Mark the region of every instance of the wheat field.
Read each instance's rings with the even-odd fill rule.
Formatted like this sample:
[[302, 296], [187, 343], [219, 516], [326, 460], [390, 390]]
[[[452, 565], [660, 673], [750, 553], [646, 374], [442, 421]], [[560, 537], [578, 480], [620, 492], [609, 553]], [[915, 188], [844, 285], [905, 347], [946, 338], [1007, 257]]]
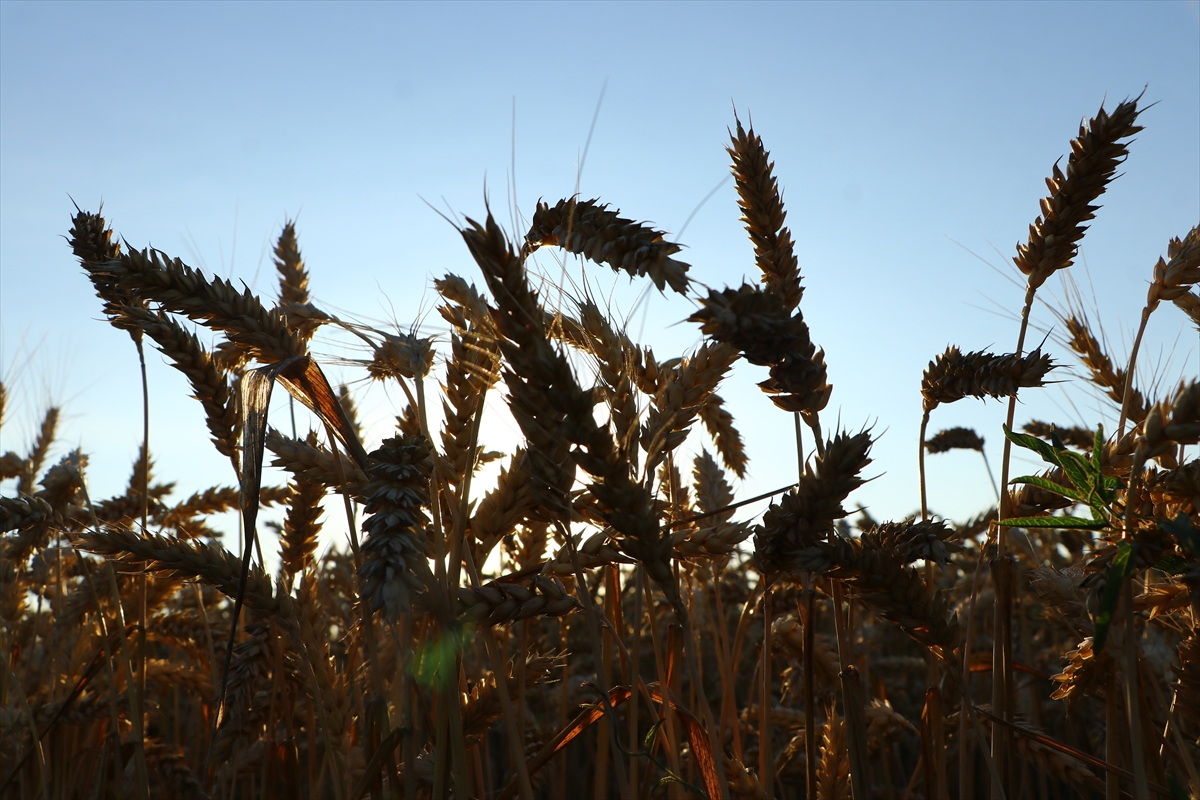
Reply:
[[[480, 272], [434, 282], [448, 337], [382, 332], [314, 305], [295, 225], [284, 226], [274, 250], [279, 295], [269, 301], [157, 250], [124, 247], [100, 213], [75, 208], [68, 240], [110, 323], [127, 332], [140, 358], [154, 346], [186, 377], [217, 451], [230, 460], [231, 482], [173, 500], [175, 476], [160, 477], [144, 442], [123, 495], [91, 498], [83, 451], [48, 464], [62, 409], [50, 407], [28, 452], [2, 454], [0, 474], [15, 490], [0, 498], [0, 779], [3, 798], [518, 798], [787, 798], [1179, 798], [1200, 796], [1200, 385], [1194, 372], [1139, 387], [1134, 379], [1147, 321], [1155, 311], [1200, 329], [1200, 231], [1192, 227], [1145, 270], [1148, 295], [1131, 352], [1118, 358], [1080, 305], [1055, 310], [1074, 373], [1026, 334], [1039, 288], [1072, 266], [1086, 229], [1139, 128], [1140, 96], [1087, 119], [1046, 181], [1048, 194], [1013, 260], [1027, 289], [1010, 353], [947, 347], [919, 378], [924, 413], [909, 469], [920, 475], [920, 515], [884, 522], [854, 504], [854, 491], [869, 478], [875, 429], [833, 415], [821, 332], [808, 329], [801, 273], [770, 155], [758, 133], [735, 118], [727, 151], [761, 282], [717, 289], [692, 281], [679, 244], [600, 201], [573, 197], [535, 207], [527, 232], [505, 231], [486, 208], [459, 231]], [[596, 299], [535, 277], [527, 262], [541, 248], [693, 298], [701, 346], [667, 359], [638, 343]], [[733, 485], [748, 469], [743, 441], [719, 391], [740, 359], [763, 369], [783, 442], [794, 440], [802, 470], [760, 516], [747, 515]], [[963, 521], [929, 514], [924, 462], [950, 450], [985, 450], [979, 430], [936, 427], [938, 407], [967, 399], [996, 399], [984, 436], [1006, 437], [996, 504]], [[403, 398], [392, 433], [368, 453], [351, 394], [329, 382], [311, 348], [314, 335], [336, 329], [367, 347], [361, 377], [396, 387]], [[1018, 398], [1069, 379], [1085, 381], [1120, 413], [1115, 431], [1031, 420], [1014, 430]], [[524, 439], [508, 453], [492, 449], [480, 420], [493, 392]], [[307, 433], [267, 412], [278, 388], [293, 398]], [[215, 517], [240, 512], [242, 552], [226, 550]], [[320, 554], [321, 526], [344, 515], [349, 541]], [[1018, 476], [1011, 457], [1018, 449], [1045, 462], [1040, 473]], [[264, 463], [287, 471], [287, 485], [264, 484]], [[276, 529], [258, 520], [263, 507], [285, 514]], [[477, 482], [482, 466], [499, 462], [499, 479]], [[694, 453], [684, 446], [695, 428], [705, 443]], [[193, 324], [218, 337], [207, 348]]]

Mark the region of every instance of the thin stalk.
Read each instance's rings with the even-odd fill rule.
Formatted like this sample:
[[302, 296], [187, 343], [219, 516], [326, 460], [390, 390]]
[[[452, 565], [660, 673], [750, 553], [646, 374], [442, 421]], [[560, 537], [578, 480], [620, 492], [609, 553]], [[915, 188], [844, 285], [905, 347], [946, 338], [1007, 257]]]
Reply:
[[[639, 562], [635, 567], [633, 596], [634, 612], [631, 622], [632, 636], [630, 647], [630, 664], [629, 668], [631, 684], [637, 686], [640, 682], [640, 655], [641, 629], [643, 610], [642, 593], [639, 589], [644, 568]], [[639, 703], [636, 691], [631, 696], [627, 706], [629, 765], [629, 780], [632, 787], [638, 786], [638, 757], [633, 754], [638, 752], [640, 742], [638, 722]]]
[[1144, 753], [1145, 749], [1140, 714], [1140, 701], [1138, 691], [1137, 643], [1135, 621], [1132, 605], [1132, 581], [1127, 581], [1122, 591], [1123, 614], [1126, 631], [1124, 696], [1127, 708], [1130, 733], [1134, 779], [1135, 797], [1139, 800], [1150, 800], [1150, 791], [1147, 779]]
[[869, 796], [865, 710], [857, 669], [853, 665], [853, 658], [848, 627], [842, 611], [843, 591], [840, 581], [832, 580], [832, 586], [834, 619], [841, 671], [841, 679], [843, 698], [843, 711], [847, 735], [852, 795], [855, 800], [865, 800]]
[[[1132, 603], [1133, 580], [1127, 580], [1122, 589], [1122, 615], [1126, 632], [1124, 673], [1122, 677], [1130, 734], [1132, 766], [1134, 777], [1135, 797], [1139, 800], [1149, 800], [1149, 787], [1147, 781], [1144, 753], [1145, 749], [1140, 717], [1137, 656], [1138, 642]], [[1140, 490], [1140, 478], [1146, 459], [1146, 447], [1144, 440], [1138, 443], [1130, 470], [1127, 489], [1123, 539], [1132, 542], [1136, 523], [1136, 499]], [[1143, 314], [1143, 329], [1149, 310]]]
[[[497, 693], [505, 723], [507, 736], [510, 746], [510, 753], [517, 776], [522, 800], [532, 800], [533, 794], [524, 754], [523, 741], [520, 737], [520, 730], [508, 691], [507, 678], [503, 654], [491, 626], [484, 624], [481, 628], [486, 649], [496, 680]], [[464, 552], [469, 578], [474, 588], [479, 589], [480, 579], [469, 548], [465, 548]], [[524, 660], [525, 654], [519, 653], [517, 658]], [[461, 723], [458, 723], [459, 735], [461, 739]]]
[[922, 522], [928, 522], [928, 510], [925, 465], [925, 444], [927, 428], [930, 417], [929, 411], [927, 409], [923, 414], [919, 431], [919, 443], [918, 466], [921, 512]]
[[[1012, 720], [1011, 698], [1006, 690], [1011, 684], [1011, 638], [1006, 635], [1002, 636], [998, 627], [993, 647], [993, 709], [1006, 721]], [[1000, 488], [999, 519], [1010, 517], [1010, 495], [1007, 489], [1010, 474], [1012, 442], [1005, 436], [1002, 460]], [[1015, 354], [1019, 357], [1023, 352], [1024, 342], [1027, 334], [1031, 310], [1037, 287], [1028, 282], [1021, 314], [1021, 322]], [[1009, 738], [1007, 730], [1003, 731], [993, 729], [992, 745], [993, 757], [1000, 775], [1006, 777], [1008, 768], [1005, 746]], [[1008, 552], [1008, 531], [1006, 527], [999, 527], [997, 537], [998, 559], [1007, 557]], [[1011, 431], [1014, 422], [1017, 395], [1015, 391], [1009, 398], [1005, 426]], [[993, 779], [991, 793], [992, 800], [997, 800], [1004, 788]], [[1001, 609], [997, 602], [997, 624], [1000, 620]], [[1001, 667], [1001, 671], [996, 671], [997, 666]]]
[[403, 637], [401, 650], [403, 661], [403, 684], [401, 702], [401, 719], [404, 732], [403, 755], [405, 768], [403, 776], [405, 800], [416, 800], [417, 788], [416, 763], [416, 742], [413, 728], [414, 724], [413, 715], [413, 666], [412, 661], [414, 636], [413, 613], [409, 611], [403, 615]]
[[[461, 693], [456, 690], [457, 673], [461, 666], [459, 655], [455, 654], [455, 676], [444, 676], [439, 683], [439, 700], [435, 725], [436, 753], [445, 755], [448, 743], [452, 752], [451, 764], [443, 758], [435, 759], [434, 800], [442, 800], [446, 795], [447, 770], [452, 763], [456, 785], [464, 792], [467, 785], [465, 767], [465, 743], [461, 726], [451, 726], [451, 718], [461, 716]], [[436, 451], [433, 456], [433, 476], [431, 496], [431, 512], [433, 519], [435, 562], [435, 576], [439, 584], [446, 585], [446, 553], [445, 530], [441, 517], [441, 497], [440, 459]], [[412, 396], [404, 382], [399, 383], [411, 402], [416, 406], [422, 434], [428, 441], [432, 442], [428, 422], [423, 379], [415, 378], [416, 398]], [[443, 636], [451, 634], [450, 630], [442, 630]]]
[[[1007, 490], [1011, 458], [1011, 441], [1005, 436], [1002, 460], [1001, 479], [1001, 497], [999, 518], [1003, 519], [1009, 516], [1009, 495]], [[1027, 332], [1030, 312], [1037, 288], [1028, 284], [1021, 315], [1021, 322], [1015, 354], [1019, 357], [1022, 353]], [[1011, 430], [1014, 422], [1017, 397], [1015, 392], [1009, 399], [1006, 420], [1006, 426]], [[998, 555], [1003, 556], [1008, 553], [1007, 528], [1000, 528], [998, 534]]]
[[[677, 726], [674, 710], [669, 700], [669, 683], [664, 660], [662, 643], [658, 634], [654, 613], [654, 605], [649, 583], [643, 570], [641, 574], [641, 588], [645, 595], [652, 645], [661, 692], [662, 716], [664, 723], [666, 740], [665, 745], [672, 773], [679, 774]], [[677, 788], [676, 784], [671, 784], [673, 793]]]
[[[1105, 700], [1105, 760], [1110, 764], [1119, 765], [1121, 761], [1120, 742], [1118, 732], [1122, 728], [1119, 709], [1120, 699], [1120, 687], [1115, 671], [1108, 676]], [[1105, 794], [1106, 800], [1120, 800], [1121, 795], [1118, 774], [1109, 770], [1106, 774], [1106, 789]]]
[[[148, 491], [149, 469], [149, 445], [150, 421], [148, 383], [143, 341], [140, 331], [136, 335], [130, 330], [138, 354], [142, 393], [143, 417], [143, 441], [141, 450], [140, 467], [142, 482], [141, 489], [141, 526], [143, 533], [147, 531], [149, 498]], [[144, 720], [144, 705], [146, 686], [146, 645], [148, 616], [147, 612], [148, 578], [146, 573], [142, 572], [138, 577], [138, 624], [140, 632], [136, 654], [137, 664], [137, 683], [133, 698], [134, 713]]]
[[42, 747], [34, 715], [22, 686], [16, 676], [10, 668], [8, 654], [4, 653], [0, 658], [0, 663], [3, 667], [6, 681], [15, 691], [20, 705], [21, 711], [30, 730], [32, 748], [35, 755], [39, 782], [41, 789], [41, 796], [47, 799], [51, 797], [47, 780], [47, 766], [45, 754]]
[[[971, 646], [974, 630], [976, 604], [986, 553], [990, 540], [990, 535], [981, 545], [970, 596], [962, 650], [962, 690], [963, 694], [960, 711], [964, 711], [971, 705], [970, 686], [971, 674], [970, 670], [971, 654]], [[960, 713], [959, 724], [959, 798], [969, 797], [969, 773], [965, 766], [971, 757], [971, 748], [967, 733], [968, 721], [965, 714]], [[989, 759], [986, 740], [980, 737], [980, 745]]]
[[803, 593], [804, 606], [801, 614], [803, 626], [804, 648], [804, 676], [806, 751], [806, 798], [817, 798], [817, 767], [818, 759], [817, 748], [814, 655], [816, 616], [815, 593], [815, 575], [810, 573], [805, 577]]
[[[135, 691], [135, 682], [131, 664], [132, 658], [126, 633], [126, 627], [115, 570], [111, 561], [105, 561], [113, 598], [119, 637], [121, 658], [121, 665], [124, 669], [124, 675], [131, 694]], [[148, 774], [145, 756], [144, 744], [143, 717], [133, 714], [131, 719], [134, 737], [135, 772], [139, 796], [148, 800], [149, 796]], [[86, 482], [80, 474], [80, 489], [94, 530], [100, 532], [100, 525], [88, 492]], [[98, 595], [95, 599], [98, 616], [103, 617]], [[114, 726], [114, 735], [119, 736], [119, 728]], [[79, 563], [85, 563], [86, 559], [78, 558]], [[85, 566], [85, 572], [90, 573]]]
[[[567, 548], [575, 574], [577, 583], [576, 590], [580, 596], [585, 609], [586, 628], [595, 654], [600, 657], [602, 650], [597, 620], [597, 611], [582, 569], [574, 542], [567, 527], [558, 519], [554, 523]], [[617, 777], [618, 787], [622, 800], [633, 800], [623, 759], [614, 759], [613, 764]], [[603, 705], [605, 716], [609, 721], [608, 732], [613, 748], [617, 751], [617, 722], [614, 711], [606, 701]], [[603, 669], [597, 668], [597, 679], [601, 691], [604, 697], [608, 697], [610, 688]]]
[[1148, 320], [1153, 310], [1148, 304], [1142, 312], [1139, 328], [1131, 351], [1128, 365], [1126, 369], [1126, 378], [1122, 398], [1122, 406], [1118, 425], [1116, 441], [1120, 441], [1124, 434], [1127, 419], [1132, 396], [1132, 390], [1134, 374], [1138, 352]]
[[983, 449], [981, 449], [980, 452], [989, 480], [989, 485], [992, 489], [997, 502], [997, 507], [999, 507], [1000, 499], [1000, 494], [995, 481], [994, 475], [991, 469], [989, 461]]
[[767, 586], [762, 604], [764, 630], [760, 660], [762, 665], [760, 681], [760, 690], [759, 773], [765, 796], [773, 799], [773, 765], [771, 719], [770, 715], [772, 674], [771, 665], [771, 611], [770, 597], [771, 587]]

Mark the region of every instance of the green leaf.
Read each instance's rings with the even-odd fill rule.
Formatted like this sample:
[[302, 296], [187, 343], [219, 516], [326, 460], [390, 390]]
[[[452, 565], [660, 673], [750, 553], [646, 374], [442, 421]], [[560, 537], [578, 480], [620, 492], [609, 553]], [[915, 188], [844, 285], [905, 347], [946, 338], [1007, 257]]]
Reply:
[[1008, 527], [1082, 529], [1097, 530], [1107, 526], [1107, 520], [1096, 521], [1074, 516], [1044, 516], [1042, 517], [1023, 517], [1000, 520], [997, 524]]
[[1134, 557], [1138, 543], [1123, 542], [1119, 547], [1118, 552], [1114, 557], [1108, 572], [1106, 585], [1095, 620], [1095, 632], [1093, 646], [1094, 654], [1099, 655], [1103, 650], [1116, 607], [1126, 580], [1132, 575], [1136, 563]]
[[1014, 433], [1006, 426], [1002, 426], [1005, 436], [1015, 444], [1038, 453], [1045, 462], [1060, 468], [1082, 496], [1086, 496], [1091, 485], [1089, 462], [1078, 454], [1064, 448], [1060, 449], [1031, 435]]
[[1081, 494], [1077, 491], [1063, 486], [1040, 476], [1033, 475], [1031, 476], [1023, 476], [1011, 479], [1009, 484], [1028, 484], [1080, 502], [1084, 502]]
[[1154, 569], [1174, 575], [1179, 575], [1186, 571], [1188, 567], [1188, 561], [1176, 554], [1168, 554], [1153, 566]]

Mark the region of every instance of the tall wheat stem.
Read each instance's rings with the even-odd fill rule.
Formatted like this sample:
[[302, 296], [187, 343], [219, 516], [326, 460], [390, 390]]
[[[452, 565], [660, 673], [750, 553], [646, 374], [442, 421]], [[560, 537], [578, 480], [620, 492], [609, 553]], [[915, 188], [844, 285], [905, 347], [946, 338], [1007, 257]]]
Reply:
[[1126, 372], [1122, 398], [1122, 404], [1117, 431], [1116, 441], [1120, 441], [1123, 436], [1128, 418], [1132, 396], [1133, 381], [1137, 358], [1144, 332], [1153, 309], [1148, 305], [1143, 308], [1139, 328], [1132, 347]]
[[[598, 617], [602, 615], [597, 610], [580, 563], [575, 545], [570, 533], [561, 520], [555, 520], [554, 524], [565, 544], [574, 570], [577, 584], [576, 589], [581, 598], [585, 611], [586, 628], [588, 632], [596, 659], [600, 659], [602, 654], [601, 637], [599, 633]], [[617, 722], [615, 711], [607, 700], [610, 688], [605, 671], [597, 663], [597, 680], [601, 691], [604, 696], [603, 706], [605, 717], [609, 721], [608, 730], [611, 745], [614, 751], [619, 752], [617, 745]], [[617, 758], [612, 761], [614, 769], [617, 774], [618, 787], [622, 800], [632, 800], [632, 794], [625, 767], [625, 762], [621, 759]]]

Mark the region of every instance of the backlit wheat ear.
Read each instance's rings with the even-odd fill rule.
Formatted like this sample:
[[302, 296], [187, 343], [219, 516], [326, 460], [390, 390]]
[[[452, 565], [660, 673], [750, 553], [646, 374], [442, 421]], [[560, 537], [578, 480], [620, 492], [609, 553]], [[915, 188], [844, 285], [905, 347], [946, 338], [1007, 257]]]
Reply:
[[1190, 318], [1199, 330], [1200, 328], [1200, 294], [1195, 291], [1191, 291], [1182, 294], [1174, 298], [1173, 302]]
[[1094, 445], [1094, 431], [1076, 426], [1061, 426], [1037, 420], [1032, 420], [1021, 426], [1024, 432], [1049, 441], [1056, 434], [1065, 445], [1090, 452]]
[[[290, 584], [291, 578], [302, 573], [312, 566], [314, 553], [318, 542], [318, 536], [323, 526], [320, 520], [323, 512], [321, 504], [326, 494], [325, 486], [321, 483], [298, 476], [292, 481], [287, 513], [284, 521], [280, 545], [280, 561], [285, 584]], [[306, 440], [309, 445], [317, 447], [316, 433], [310, 432]]]
[[784, 410], [815, 414], [827, 406], [833, 387], [828, 383], [823, 351], [817, 350], [811, 341], [808, 328], [799, 312], [792, 314], [787, 310], [781, 297], [744, 283], [739, 289], [710, 290], [707, 298], [700, 299], [701, 309], [690, 316], [689, 321], [700, 323], [702, 332], [716, 340], [737, 347], [751, 363], [772, 367], [770, 377], [759, 386], [771, 396], [772, 401]]
[[[1063, 321], [1068, 333], [1067, 342], [1086, 367], [1091, 383], [1104, 390], [1105, 396], [1120, 405], [1127, 381], [1125, 370], [1116, 367], [1093, 332], [1086, 316], [1080, 313], [1063, 316]], [[1134, 387], [1130, 387], [1129, 394], [1128, 417], [1135, 425], [1145, 418], [1148, 404], [1143, 394]]]
[[734, 423], [733, 416], [724, 408], [725, 400], [714, 392], [710, 394], [698, 411], [699, 418], [708, 431], [723, 462], [739, 479], [746, 476], [747, 458], [742, 438]]
[[275, 456], [270, 464], [284, 469], [296, 476], [320, 483], [333, 491], [348, 494], [358, 500], [365, 500], [368, 476], [353, 464], [343, 463], [340, 472], [335, 456], [325, 448], [300, 440], [287, 438], [274, 429], [269, 429], [264, 444]]
[[309, 289], [309, 275], [299, 248], [294, 221], [287, 221], [284, 226], [275, 244], [272, 260], [276, 268], [279, 284], [279, 306], [289, 328], [303, 339], [308, 340], [320, 325], [330, 321], [329, 317], [312, 307]]
[[822, 731], [821, 754], [817, 774], [817, 800], [850, 800], [850, 769], [844, 721], [830, 710]]
[[556, 245], [570, 252], [609, 266], [615, 271], [624, 271], [632, 276], [648, 276], [661, 292], [668, 286], [677, 293], [685, 293], [688, 287], [687, 264], [672, 257], [682, 249], [679, 245], [664, 240], [665, 233], [621, 216], [597, 200], [580, 201], [574, 198], [560, 201], [553, 207], [539, 203], [526, 238], [526, 248], [529, 253], [542, 246]]
[[940, 431], [926, 441], [926, 449], [929, 454], [936, 454], [946, 452], [953, 449], [967, 449], [983, 452], [984, 441], [974, 429], [960, 427], [956, 427]]
[[765, 513], [761, 524], [754, 529], [755, 565], [768, 576], [797, 570], [796, 559], [804, 549], [824, 540], [834, 531], [834, 521], [847, 515], [842, 503], [849, 494], [866, 481], [859, 475], [871, 462], [869, 455], [872, 441], [868, 431], [852, 435], [842, 432], [825, 445], [824, 452], [805, 471], [798, 486], [786, 494]]
[[1182, 241], [1178, 238], [1172, 239], [1168, 245], [1167, 262], [1160, 257], [1154, 268], [1153, 279], [1148, 294], [1147, 305], [1151, 310], [1164, 300], [1174, 301], [1188, 293], [1191, 287], [1200, 281], [1200, 226], [1192, 228]]
[[[164, 537], [151, 533], [140, 535], [127, 529], [109, 528], [87, 533], [82, 536], [84, 549], [111, 559], [141, 566], [148, 570], [197, 579], [216, 588], [231, 598], [237, 595], [241, 563], [238, 557], [220, 547]], [[292, 599], [284, 590], [276, 591], [270, 578], [257, 566], [250, 569], [246, 582], [245, 605], [259, 612], [285, 617], [292, 613]]]
[[1071, 141], [1071, 151], [1065, 173], [1055, 163], [1052, 176], [1045, 180], [1051, 194], [1041, 200], [1041, 214], [1030, 228], [1028, 243], [1017, 246], [1016, 266], [1029, 278], [1029, 287], [1034, 290], [1056, 271], [1071, 266], [1076, 255], [1078, 244], [1098, 206], [1091, 205], [1103, 192], [1128, 154], [1128, 142], [1122, 141], [1142, 130], [1136, 123], [1139, 97], [1121, 103], [1110, 115], [1102, 107], [1096, 116], [1080, 126], [1079, 136]]
[[166, 311], [181, 314], [224, 333], [230, 342], [251, 357], [265, 363], [278, 363], [293, 357], [307, 355], [306, 341], [290, 330], [281, 312], [266, 309], [248, 288], [240, 293], [227, 281], [220, 278], [209, 278], [177, 259], [171, 259], [158, 251], [149, 249], [120, 255], [118, 259], [94, 266], [93, 272], [112, 282], [119, 290], [158, 304]]
[[123, 311], [127, 308], [145, 309], [147, 304], [144, 298], [137, 297], [135, 293], [118, 286], [112, 277], [100, 266], [117, 259], [121, 256], [121, 245], [112, 241], [113, 233], [101, 215], [82, 211], [77, 208], [77, 214], [73, 217], [69, 241], [73, 251], [91, 280], [96, 293], [104, 302], [104, 311], [110, 322], [115, 327], [126, 330], [136, 342], [140, 337], [141, 333], [135, 320], [130, 320]]
[[731, 135], [731, 146], [726, 148], [733, 161], [732, 167], [737, 186], [742, 219], [755, 249], [756, 261], [768, 290], [782, 299], [785, 310], [793, 312], [802, 300], [803, 290], [790, 231], [785, 225], [786, 214], [776, 179], [773, 174], [774, 165], [760, 138], [751, 127], [747, 132], [735, 117], [736, 133]]
[[56, 436], [60, 412], [59, 407], [51, 406], [45, 413], [37, 435], [27, 457], [23, 460], [17, 488], [18, 494], [23, 495], [33, 494], [35, 484], [45, 462], [47, 456]]
[[970, 352], [965, 354], [952, 344], [928, 366], [922, 378], [922, 391], [925, 411], [929, 412], [941, 404], [953, 403], [968, 396], [980, 398], [1002, 398], [1015, 396], [1020, 388], [1039, 387], [1044, 385], [1044, 377], [1055, 366], [1050, 357], [1037, 349], [1025, 355], [1007, 354], [998, 356], [988, 352]]
[[428, 483], [432, 470], [431, 452], [428, 442], [422, 438], [393, 437], [384, 441], [381, 447], [371, 454], [370, 481], [365, 490], [367, 497], [363, 529], [367, 536], [362, 546], [363, 558], [359, 571], [362, 597], [372, 612], [382, 610], [388, 622], [395, 622], [399, 615], [412, 609], [410, 595], [424, 591], [428, 569], [424, 564], [428, 547], [421, 529], [429, 522], [425, 510], [429, 505]]

